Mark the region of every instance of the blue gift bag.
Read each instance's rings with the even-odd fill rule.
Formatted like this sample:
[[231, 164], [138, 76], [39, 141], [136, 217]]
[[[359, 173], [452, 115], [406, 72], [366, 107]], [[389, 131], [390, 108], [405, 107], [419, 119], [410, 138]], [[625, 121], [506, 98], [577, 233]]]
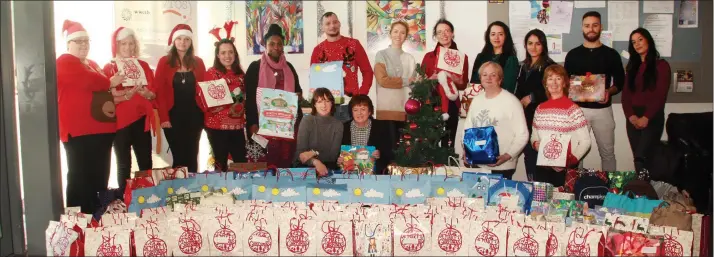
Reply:
[[232, 194], [235, 200], [252, 200], [252, 191], [253, 179], [250, 177], [235, 176], [237, 177], [234, 179], [230, 179], [226, 180], [226, 187], [228, 192]]
[[424, 204], [431, 191], [431, 181], [427, 179], [419, 179], [415, 180], [404, 180], [398, 181], [394, 180], [390, 181], [391, 185], [390, 200], [392, 204], [404, 205], [405, 204]]
[[494, 126], [488, 126], [486, 127], [470, 128], [465, 130], [464, 135], [463, 143], [466, 162], [471, 165], [478, 164], [494, 164], [500, 154], [499, 149], [496, 132]]
[[269, 202], [272, 201], [272, 193], [274, 188], [278, 192], [276, 187], [277, 183], [276, 177], [263, 177], [261, 178], [253, 178], [251, 186], [251, 200], [261, 200]]
[[338, 201], [338, 203], [343, 204], [351, 203], [348, 188], [346, 184], [329, 184], [313, 182], [309, 182], [306, 184], [307, 192], [307, 202], [312, 202], [314, 203], [322, 201]]
[[357, 179], [349, 178], [344, 179], [342, 178], [336, 178], [335, 184], [342, 184], [347, 185], [347, 188], [349, 196], [349, 202], [353, 203], [376, 204], [390, 204], [390, 197], [391, 181], [385, 176], [368, 175], [361, 177], [357, 177]]
[[439, 198], [450, 197], [468, 197], [470, 189], [467, 183], [464, 183], [460, 177], [445, 177], [439, 180], [435, 179], [430, 180], [431, 185], [430, 187], [431, 189], [429, 197], [435, 197]]
[[167, 190], [169, 183], [160, 183], [160, 186], [149, 187], [137, 189], [132, 191], [132, 200], [128, 210], [129, 213], [141, 214], [141, 210], [146, 209], [160, 207], [166, 205], [166, 200]]
[[489, 189], [488, 205], [498, 205], [501, 201], [502, 196], [518, 196], [518, 201], [517, 205], [521, 208], [524, 213], [528, 213], [531, 204], [533, 187], [532, 183], [528, 182], [519, 182], [506, 179], [503, 179], [494, 185]]
[[227, 181], [233, 181], [235, 176], [233, 172], [222, 172], [218, 173], [209, 174], [207, 178], [208, 185], [211, 187], [210, 190], [216, 192], [224, 193], [229, 193], [230, 191], [227, 186], [230, 183]]
[[[253, 181], [252, 193], [255, 199], [276, 202], [300, 202], [305, 203], [307, 199], [306, 196], [306, 183], [316, 180], [300, 179], [296, 179], [291, 176], [277, 176], [274, 178], [270, 177], [262, 178], [254, 178]], [[288, 170], [287, 174], [292, 175]]]
[[488, 192], [490, 188], [501, 180], [503, 176], [502, 174], [479, 173], [473, 172], [462, 172], [462, 178], [464, 182], [469, 188], [469, 194], [468, 194], [470, 198], [484, 198], [485, 202], [488, 202]]

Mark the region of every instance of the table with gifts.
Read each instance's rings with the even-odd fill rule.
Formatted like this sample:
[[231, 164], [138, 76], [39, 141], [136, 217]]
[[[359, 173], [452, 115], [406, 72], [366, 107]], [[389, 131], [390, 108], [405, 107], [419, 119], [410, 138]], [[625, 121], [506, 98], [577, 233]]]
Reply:
[[360, 175], [335, 173], [318, 179], [313, 169], [294, 168], [226, 173], [209, 172], [184, 176], [163, 176], [153, 185], [131, 190], [119, 204], [128, 204], [125, 211], [109, 211], [94, 218], [76, 208], [68, 208], [58, 221], [51, 221], [47, 231], [47, 254], [55, 256], [352, 256], [657, 256], [693, 256], [701, 225], [691, 221], [689, 229], [651, 224], [649, 215], [610, 206], [619, 194], [608, 193], [604, 206], [588, 207], [571, 193], [561, 192], [546, 183], [535, 183], [506, 180], [494, 174], [465, 172], [460, 177], [441, 175]]

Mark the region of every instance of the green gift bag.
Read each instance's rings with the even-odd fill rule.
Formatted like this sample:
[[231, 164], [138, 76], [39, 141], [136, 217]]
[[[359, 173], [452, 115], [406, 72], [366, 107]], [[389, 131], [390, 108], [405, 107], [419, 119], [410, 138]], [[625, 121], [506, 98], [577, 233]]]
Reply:
[[610, 188], [617, 190], [614, 192], [621, 192], [622, 188], [629, 182], [635, 179], [636, 175], [636, 171], [616, 171], [612, 172], [608, 172], [607, 174], [610, 182]]

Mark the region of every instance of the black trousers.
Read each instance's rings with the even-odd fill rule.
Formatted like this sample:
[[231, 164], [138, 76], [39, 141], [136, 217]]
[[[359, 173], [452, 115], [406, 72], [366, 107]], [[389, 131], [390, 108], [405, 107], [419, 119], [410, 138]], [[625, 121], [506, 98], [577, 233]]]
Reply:
[[445, 148], [454, 148], [455, 138], [456, 134], [459, 120], [460, 119], [459, 114], [459, 107], [455, 101], [449, 101], [448, 109], [449, 118], [446, 122], [446, 129], [449, 133], [449, 135], [442, 138], [441, 146]]
[[[637, 129], [628, 120], [626, 123], [626, 130], [632, 152], [633, 153], [635, 169], [638, 171], [645, 167], [645, 163], [647, 162], [647, 158], [651, 155], [651, 149], [656, 142], [660, 141], [664, 128], [665, 122], [664, 111], [659, 111], [653, 118], [649, 120], [646, 128], [642, 129]], [[637, 114], [639, 108], [634, 107], [635, 110]]]
[[243, 129], [237, 130], [221, 130], [205, 128], [210, 145], [213, 151], [213, 155], [215, 160], [215, 170], [220, 171], [227, 171], [228, 164], [227, 163], [229, 154], [231, 155], [233, 162], [247, 162], [246, 155], [246, 141], [244, 131]]
[[111, 163], [112, 145], [115, 135], [113, 132], [108, 134], [97, 134], [74, 137], [70, 136], [67, 142], [63, 143], [66, 152], [68, 165], [66, 192], [66, 204], [70, 207], [80, 206], [83, 213], [94, 213], [99, 206], [98, 193], [107, 189]]
[[[535, 180], [534, 181], [550, 183], [555, 187], [563, 186], [565, 182], [566, 170], [561, 171], [559, 172], [550, 167], [543, 167], [537, 166], [535, 169]], [[577, 165], [574, 166], [577, 167]]]
[[131, 153], [132, 147], [136, 158], [139, 170], [145, 171], [152, 168], [152, 138], [149, 130], [144, 132], [146, 115], [128, 126], [117, 131], [114, 141], [114, 150], [117, 161], [117, 177], [119, 188], [125, 188], [126, 180], [130, 178], [131, 172], [132, 157]]
[[496, 174], [502, 174], [503, 176], [503, 178], [505, 178], [509, 180], [512, 180], [512, 178], [516, 171], [515, 169], [510, 169], [508, 170], [491, 170], [491, 173]]
[[164, 132], [172, 155], [173, 161], [172, 167], [187, 167], [188, 172], [195, 173], [198, 171], [198, 165], [199, 143], [203, 128], [198, 126], [193, 126], [182, 124], [178, 124], [172, 123], [172, 128], [164, 128]]
[[526, 171], [528, 181], [543, 181], [536, 175], [538, 174], [536, 170], [538, 169], [537, 165], [537, 153], [538, 155], [537, 149], [533, 149], [532, 145], [528, 142], [525, 147], [523, 151], [524, 155], [524, 160]]

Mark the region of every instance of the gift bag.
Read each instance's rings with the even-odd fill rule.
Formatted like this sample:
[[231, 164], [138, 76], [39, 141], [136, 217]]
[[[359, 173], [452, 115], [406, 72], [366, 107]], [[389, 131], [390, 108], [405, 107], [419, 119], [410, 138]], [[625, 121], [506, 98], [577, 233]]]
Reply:
[[261, 218], [252, 222], [245, 222], [244, 229], [245, 233], [241, 238], [245, 256], [278, 256], [278, 221], [273, 219], [269, 221], [265, 218]]
[[257, 134], [264, 136], [294, 139], [295, 124], [297, 116], [298, 97], [295, 93], [281, 90], [266, 88], [258, 88], [256, 97], [257, 107], [259, 114], [259, 129]]
[[468, 184], [462, 181], [461, 177], [452, 177], [440, 176], [439, 178], [431, 180], [430, 192], [429, 197], [435, 197], [442, 198], [446, 197], [451, 198], [461, 198], [468, 197], [470, 190]]
[[446, 71], [456, 74], [461, 74], [464, 66], [466, 55], [463, 53], [457, 50], [444, 47], [439, 47], [439, 53], [438, 57], [437, 68]]
[[504, 223], [500, 223], [499, 221], [478, 221], [474, 222], [471, 222], [470, 229], [472, 237], [468, 239], [469, 256], [482, 256], [486, 257], [501, 256], [506, 256], [508, 225]]
[[361, 175], [359, 179], [336, 179], [336, 184], [342, 183], [346, 184], [350, 199], [349, 202], [353, 203], [376, 204], [391, 204], [391, 187], [390, 180], [385, 176], [368, 175], [363, 177]]
[[187, 178], [183, 179], [167, 180], [162, 181], [159, 185], [161, 187], [165, 187], [166, 196], [166, 206], [173, 210], [174, 206], [180, 204], [188, 204], [199, 205], [201, 202], [202, 196], [200, 191], [200, 187], [195, 178]]
[[613, 230], [608, 234], [605, 246], [608, 252], [614, 256], [664, 256], [662, 240], [646, 234]]
[[232, 208], [226, 207], [216, 207], [211, 216], [205, 218], [204, 222], [209, 246], [209, 253], [213, 256], [242, 256], [244, 252], [241, 242], [242, 238], [241, 237], [243, 229], [243, 221], [240, 216], [238, 216]]
[[310, 219], [304, 214], [293, 215], [292, 213], [285, 213], [279, 221], [280, 241], [279, 250], [280, 256], [313, 256], [317, 254], [317, 249], [320, 242], [317, 237], [319, 233], [316, 220]]
[[393, 244], [392, 239], [392, 225], [387, 213], [374, 209], [366, 211], [364, 218], [354, 221], [354, 226], [355, 256], [392, 256], [393, 251], [392, 248]]
[[137, 58], [116, 58], [112, 61], [116, 66], [117, 70], [117, 74], [123, 75], [125, 79], [122, 83], [122, 87], [131, 87], [148, 85], [147, 79], [143, 69], [140, 63]]
[[166, 225], [166, 220], [150, 219], [134, 230], [134, 243], [137, 256], [147, 257], [154, 256], [171, 256], [171, 249], [169, 249], [166, 240], [168, 235], [165, 231], [169, 228]]
[[198, 83], [200, 90], [199, 94], [203, 99], [205, 103], [208, 108], [232, 104], [234, 103], [232, 95], [230, 90], [225, 79], [217, 79], [219, 80], [203, 81]]
[[557, 238], [561, 243], [562, 248], [561, 252], [562, 256], [599, 256], [599, 245], [602, 233], [594, 229], [591, 229], [585, 226], [572, 226], [570, 227], [566, 227], [564, 232]]
[[161, 168], [148, 170], [148, 175], [152, 177], [153, 182], [158, 185], [161, 181], [165, 180], [184, 179], [189, 177], [187, 167], [180, 167], [174, 168], [168, 167], [166, 168]]
[[465, 129], [463, 143], [465, 159], [466, 163], [470, 165], [479, 164], [494, 164], [500, 154], [498, 144], [496, 131], [493, 126], [471, 128]]
[[574, 102], [600, 102], [605, 98], [606, 90], [606, 74], [592, 74], [589, 72], [585, 75], [571, 75], [570, 80], [570, 87], [568, 97]]
[[362, 146], [342, 145], [340, 149], [340, 155], [343, 159], [341, 166], [342, 171], [346, 173], [367, 174], [373, 174], [375, 166], [376, 159], [372, 155], [376, 149], [374, 146]]
[[343, 204], [350, 203], [350, 196], [347, 184], [327, 184], [321, 183], [311, 182], [306, 184], [307, 192], [306, 201], [311, 203], [326, 201], [336, 201]]
[[111, 228], [94, 228], [86, 231], [85, 242], [85, 256], [129, 256], [131, 247], [130, 240], [130, 230], [120, 227], [113, 227]]
[[253, 178], [245, 178], [242, 176], [236, 176], [236, 179], [230, 179], [226, 181], [226, 190], [232, 195], [235, 200], [249, 200], [253, 199], [252, 196], [252, 190]]
[[[343, 69], [343, 61], [332, 61], [330, 62], [318, 63], [312, 64], [310, 68], [309, 79], [311, 91], [310, 93], [316, 89], [321, 87], [330, 90], [337, 104], [343, 103], [344, 88]], [[346, 64], [349, 68], [350, 63]]]
[[433, 255], [438, 256], [468, 256], [468, 248], [464, 241], [470, 238], [469, 221], [457, 218], [450, 215], [437, 215], [433, 222], [431, 237], [432, 246], [431, 246]]
[[124, 189], [124, 202], [126, 206], [131, 206], [132, 192], [134, 190], [144, 188], [156, 186], [158, 183], [155, 184], [151, 176], [147, 175], [142, 177], [138, 176], [134, 177], [136, 178], [127, 179], [127, 183]]
[[273, 188], [270, 189], [271, 198], [270, 198], [272, 202], [287, 202], [306, 203], [307, 199], [307, 194], [306, 182], [299, 179], [295, 179], [291, 177], [282, 177], [278, 176], [276, 183]]
[[571, 136], [566, 134], [544, 134], [539, 135], [542, 140], [539, 145], [537, 161], [537, 166], [556, 167], [566, 167], [567, 157], [570, 146], [570, 142]]
[[167, 225], [169, 228], [169, 234], [167, 238], [167, 246], [173, 251], [173, 256], [207, 256], [210, 254], [206, 231], [201, 224], [204, 224], [203, 217], [207, 215], [198, 212], [193, 212], [189, 213], [178, 213], [167, 220]]
[[469, 197], [474, 198], [485, 198], [487, 203], [488, 197], [488, 190], [502, 179], [503, 175], [501, 174], [480, 173], [470, 172], [462, 172], [462, 178], [465, 183], [470, 184], [470, 192]]
[[[503, 179], [501, 181], [489, 188], [489, 196], [488, 205], [497, 205], [501, 203], [503, 197], [507, 197], [516, 204], [520, 212], [527, 213], [532, 199], [532, 193], [533, 187], [532, 183], [526, 182], [519, 182]], [[507, 206], [507, 208], [511, 208], [514, 206]]]
[[128, 208], [128, 212], [138, 214], [140, 214], [142, 209], [154, 208], [164, 206], [166, 205], [167, 184], [157, 186], [137, 189], [132, 191], [132, 199]]
[[549, 234], [547, 230], [535, 228], [530, 226], [511, 226], [509, 232], [507, 246], [508, 251], [506, 256], [545, 256], [547, 251], [547, 246], [549, 238]]
[[[402, 205], [407, 204], [423, 204], [426, 202], [426, 198], [429, 194], [431, 190], [431, 186], [430, 182], [426, 179], [420, 181], [419, 179], [415, 180], [409, 180], [404, 178], [406, 177], [401, 176], [400, 180], [391, 180], [391, 194], [390, 199], [392, 204]], [[394, 178], [395, 176], [391, 176]]]
[[431, 249], [431, 219], [422, 216], [418, 217], [407, 213], [407, 214], [396, 215], [393, 221], [394, 255], [395, 256], [428, 256], [433, 255]]
[[71, 245], [75, 243], [79, 236], [79, 234], [71, 228], [64, 225], [63, 223], [54, 221], [50, 221], [48, 227], [45, 232], [45, 239], [47, 256], [70, 256], [70, 251]]
[[331, 219], [329, 220], [323, 220], [319, 221], [320, 227], [321, 228], [318, 232], [316, 244], [317, 243], [321, 244], [317, 248], [317, 256], [353, 256], [354, 253], [353, 248], [353, 238], [352, 223], [348, 220]]
[[662, 239], [662, 256], [672, 256], [670, 257], [679, 256], [692, 256], [692, 251], [693, 235], [692, 231], [688, 231], [682, 230], [672, 227], [655, 227], [651, 226], [649, 232], [650, 235], [654, 236], [658, 239]]
[[466, 118], [471, 103], [473, 98], [479, 94], [484, 91], [483, 87], [479, 84], [468, 83], [465, 90], [461, 92], [460, 99], [460, 106], [459, 113], [461, 118]]

